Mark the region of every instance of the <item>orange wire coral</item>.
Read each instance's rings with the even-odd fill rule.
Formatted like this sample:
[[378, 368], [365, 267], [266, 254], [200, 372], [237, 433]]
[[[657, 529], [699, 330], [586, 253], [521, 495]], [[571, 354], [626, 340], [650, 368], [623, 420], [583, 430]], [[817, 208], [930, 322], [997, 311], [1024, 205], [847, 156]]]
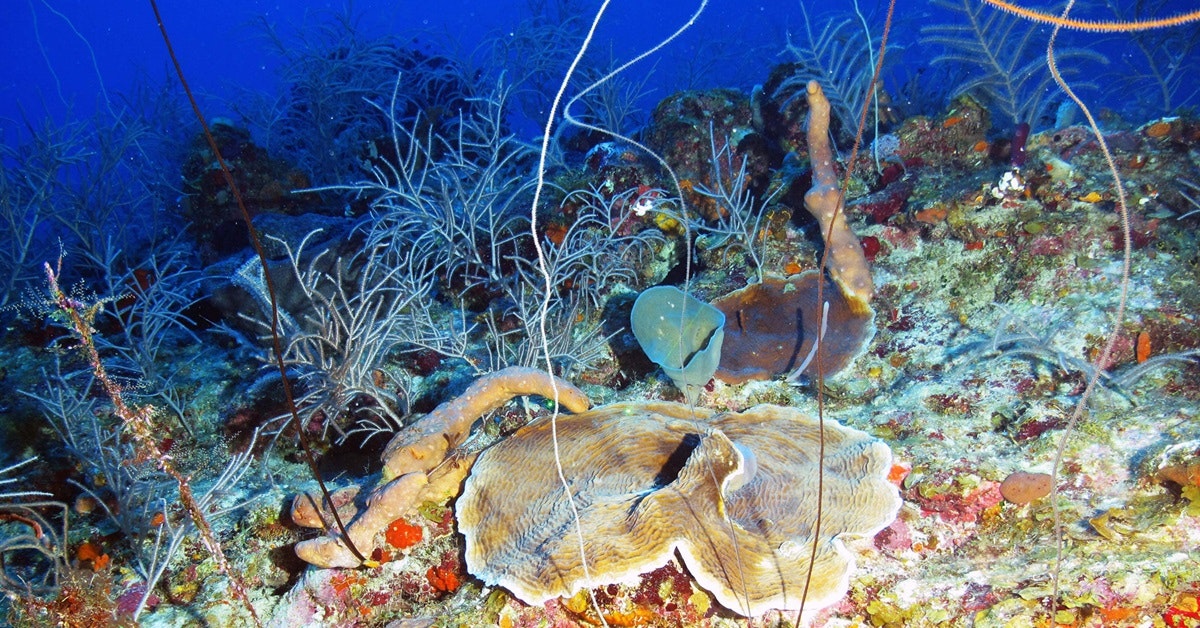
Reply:
[[1024, 7], [1002, 0], [981, 0], [985, 3], [999, 9], [1039, 23], [1055, 25], [1060, 27], [1093, 32], [1113, 33], [1118, 32], [1134, 32], [1172, 27], [1200, 21], [1200, 10], [1191, 11], [1178, 15], [1161, 18], [1131, 21], [1106, 21], [1082, 20], [1052, 15]]

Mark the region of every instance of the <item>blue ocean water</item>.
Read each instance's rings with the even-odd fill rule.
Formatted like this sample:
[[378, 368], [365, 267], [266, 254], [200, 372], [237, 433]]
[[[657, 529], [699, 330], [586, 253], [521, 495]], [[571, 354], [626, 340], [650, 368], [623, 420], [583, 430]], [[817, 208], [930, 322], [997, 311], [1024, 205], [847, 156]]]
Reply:
[[[246, 88], [277, 94], [282, 88], [276, 73], [280, 59], [265, 36], [265, 24], [279, 32], [285, 46], [299, 44], [298, 35], [312, 32], [347, 14], [353, 17], [357, 32], [368, 38], [386, 35], [417, 39], [445, 54], [471, 54], [488, 38], [504, 35], [544, 5], [554, 19], [576, 14], [581, 29], [598, 3], [583, 2], [543, 3], [507, 1], [486, 3], [460, 0], [441, 3], [360, 1], [345, 5], [335, 2], [252, 2], [163, 3], [163, 16], [193, 87], [204, 96], [208, 116], [229, 115], [228, 101], [239, 97]], [[84, 1], [4, 0], [4, 36], [0, 41], [0, 55], [13, 61], [0, 68], [0, 137], [20, 137], [22, 117], [85, 117], [106, 99], [118, 98], [138, 83], [157, 83], [171, 78], [166, 52], [149, 6], [132, 5], [113, 8]], [[748, 2], [713, 0], [692, 29], [654, 59], [656, 99], [677, 87], [728, 86], [746, 90], [764, 80], [765, 70], [784, 59], [785, 33], [801, 36], [806, 25], [801, 3], [791, 0]], [[698, 5], [675, 1], [646, 4], [614, 1], [599, 29], [591, 54], [602, 59], [629, 59], [680, 26]], [[925, 71], [935, 50], [919, 44], [921, 27], [943, 21], [954, 23], [961, 17], [925, 0], [898, 6], [891, 41], [901, 66], [883, 77], [892, 89], [914, 73]], [[1107, 55], [1111, 64], [1103, 71], [1114, 76], [1139, 72], [1137, 50], [1127, 38], [1067, 32], [1063, 34], [1064, 45], [1090, 48]], [[850, 16], [856, 4], [847, 1], [836, 6], [816, 2], [806, 9], [818, 32], [828, 15]], [[1180, 64], [1191, 67], [1197, 62], [1194, 25], [1177, 35]], [[856, 5], [877, 37], [887, 3], [865, 0]], [[1114, 14], [1104, 3], [1088, 2], [1074, 8], [1076, 18], [1108, 19]], [[1184, 0], [1172, 0], [1141, 8], [1156, 15], [1169, 15], [1195, 6]], [[1107, 88], [1096, 93], [1102, 105], [1118, 110], [1129, 100]], [[1110, 3], [1125, 16], [1133, 15], [1136, 4]], [[1195, 94], [1177, 104], [1195, 104]]]
[[[223, 103], [248, 87], [273, 93], [282, 88], [275, 73], [279, 62], [264, 34], [264, 22], [279, 31], [286, 44], [299, 33], [311, 33], [345, 14], [353, 15], [358, 33], [368, 38], [386, 34], [422, 40], [441, 52], [471, 54], [489, 37], [502, 36], [531, 14], [531, 3], [512, 1], [488, 3], [459, 0], [437, 4], [421, 2], [355, 2], [345, 6], [336, 2], [261, 2], [163, 3], [163, 16], [194, 89], [207, 96], [208, 115], [228, 115]], [[110, 99], [125, 92], [137, 81], [160, 81], [168, 77], [168, 58], [149, 6], [124, 6], [117, 10], [87, 2], [4, 1], [5, 36], [0, 44], [0, 54], [21, 62], [5, 65], [0, 76], [0, 118], [5, 134], [16, 133], [22, 110], [28, 116], [87, 116], [108, 92]], [[782, 1], [746, 3], [715, 0], [704, 18], [660, 63], [668, 76], [674, 73], [672, 66], [699, 53], [698, 46], [706, 40], [726, 42], [731, 47], [707, 62], [722, 66], [723, 80], [751, 86], [752, 72], [741, 63], [757, 53], [759, 62], [769, 62], [781, 46], [783, 30], [795, 5]], [[594, 47], [595, 54], [622, 59], [641, 51], [680, 25], [695, 8], [691, 3], [657, 3], [652, 11], [637, 3], [614, 3], [600, 29]], [[564, 3], [581, 16], [590, 13], [597, 3]], [[747, 71], [740, 79], [734, 74], [741, 68]]]

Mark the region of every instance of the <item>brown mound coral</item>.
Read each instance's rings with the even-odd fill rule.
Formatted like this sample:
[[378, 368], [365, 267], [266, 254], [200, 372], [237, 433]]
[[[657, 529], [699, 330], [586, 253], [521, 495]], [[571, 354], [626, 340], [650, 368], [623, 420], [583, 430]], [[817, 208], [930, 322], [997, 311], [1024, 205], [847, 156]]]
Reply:
[[823, 322], [826, 330], [822, 343], [824, 373], [828, 376], [838, 372], [866, 347], [874, 334], [874, 317], [870, 309], [855, 308], [831, 282], [826, 282], [824, 297], [829, 306], [827, 314], [817, 298], [819, 273], [808, 272], [786, 279], [767, 276], [759, 283], [750, 285], [718, 299], [711, 304], [725, 314], [724, 347], [717, 373], [719, 380], [734, 384], [800, 371], [808, 376], [815, 373], [814, 347]]
[[1050, 494], [1053, 480], [1051, 474], [1041, 473], [1033, 473], [1022, 471], [1017, 471], [1010, 474], [999, 486], [999, 490], [1004, 499], [1014, 504], [1023, 505], [1042, 498]]
[[[468, 571], [487, 582], [504, 586], [525, 602], [535, 604], [591, 586], [631, 580], [666, 563], [677, 549], [696, 581], [725, 606], [744, 615], [758, 615], [770, 609], [797, 610], [801, 605], [816, 521], [818, 421], [789, 408], [761, 405], [741, 413], [711, 415], [680, 404], [652, 402], [613, 405], [557, 420], [559, 456], [577, 508], [587, 568], [580, 561], [581, 542], [556, 469], [549, 420], [533, 424], [480, 455], [456, 505], [460, 531], [465, 535]], [[874, 534], [894, 520], [901, 503], [896, 488], [886, 480], [892, 457], [886, 445], [862, 432], [825, 421], [824, 507], [813, 575], [804, 604], [808, 611], [828, 606], [843, 596], [854, 561], [842, 542], [847, 538]]]

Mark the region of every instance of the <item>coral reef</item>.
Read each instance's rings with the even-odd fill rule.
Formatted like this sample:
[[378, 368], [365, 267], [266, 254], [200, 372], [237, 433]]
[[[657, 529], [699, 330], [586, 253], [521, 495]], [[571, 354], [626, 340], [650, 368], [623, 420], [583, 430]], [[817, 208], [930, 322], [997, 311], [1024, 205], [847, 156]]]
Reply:
[[[215, 120], [213, 126], [213, 134], [222, 155], [230, 165], [236, 184], [249, 208], [256, 212], [281, 212], [295, 215], [322, 209], [314, 195], [296, 192], [312, 185], [308, 175], [283, 160], [271, 155], [252, 141], [249, 131], [235, 126], [227, 120]], [[192, 140], [191, 149], [182, 169], [186, 193], [181, 213], [188, 223], [190, 232], [206, 253], [206, 259], [215, 260], [249, 246], [245, 233], [246, 227], [216, 159], [203, 136], [199, 135]]]
[[[1039, 30], [994, 14], [987, 3], [937, 3], [896, 16], [925, 25], [891, 33], [882, 89], [866, 87], [879, 18], [867, 11], [789, 39], [791, 60], [757, 58], [744, 39], [720, 62], [745, 61], [752, 90], [717, 88], [664, 94], [647, 129], [630, 130], [649, 83], [615, 81], [592, 91], [581, 118], [626, 129], [621, 140], [559, 126], [548, 133], [547, 186], [534, 208], [535, 153], [514, 102], [541, 119], [582, 22], [548, 17], [501, 34], [494, 67], [440, 53], [430, 41], [364, 37], [344, 18], [281, 50], [283, 92], [231, 104], [240, 126], [216, 124], [217, 141], [257, 216], [234, 220], [211, 152], [195, 146], [192, 118], [171, 119], [172, 95], [105, 97], [109, 112], [74, 123], [30, 123], [0, 149], [2, 303], [0, 334], [0, 615], [14, 626], [252, 624], [364, 626], [873, 626], [1182, 626], [1200, 622], [1200, 538], [1199, 325], [1200, 130], [1185, 79], [1195, 74], [1195, 12], [1160, 20], [1163, 30], [1115, 37], [1062, 33], [1059, 48], [1110, 52], [1147, 73], [1103, 76], [1095, 132], [1078, 125], [1047, 84]], [[724, 370], [682, 396], [629, 333], [634, 296], [660, 283], [725, 309]], [[1125, 237], [1105, 150], [1124, 181], [1132, 272], [1123, 272]], [[1058, 55], [1066, 75], [1092, 77], [1094, 54]], [[332, 497], [319, 497], [297, 436], [305, 436]], [[849, 144], [863, 101], [872, 105], [858, 158]], [[839, 83], [834, 104], [807, 80], [816, 68]], [[243, 249], [250, 233], [265, 238], [266, 270]], [[65, 262], [47, 277], [39, 265], [62, 250]], [[824, 482], [818, 534], [814, 474]], [[294, 385], [299, 421], [293, 424], [286, 391]], [[1128, 314], [1112, 320], [1127, 283]]]
[[755, 188], [761, 188], [769, 177], [770, 151], [762, 135], [756, 132], [749, 100], [740, 91], [728, 89], [680, 92], [662, 100], [656, 107], [647, 130], [647, 145], [661, 155], [672, 167], [680, 181], [683, 200], [705, 220], [716, 221], [730, 210], [698, 192], [697, 188], [715, 189], [717, 185], [708, 157], [710, 141], [731, 146], [740, 162], [746, 162], [749, 184]]

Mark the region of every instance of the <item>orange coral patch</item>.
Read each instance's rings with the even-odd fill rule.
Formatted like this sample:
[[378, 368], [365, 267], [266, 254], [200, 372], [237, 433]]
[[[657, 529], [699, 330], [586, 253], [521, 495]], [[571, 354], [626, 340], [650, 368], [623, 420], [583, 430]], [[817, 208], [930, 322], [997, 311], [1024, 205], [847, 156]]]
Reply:
[[447, 593], [455, 591], [461, 584], [459, 577], [453, 566], [441, 565], [428, 568], [426, 576], [428, 581], [435, 591], [442, 593]]
[[387, 562], [390, 562], [394, 557], [391, 552], [381, 548], [375, 548], [372, 552], [369, 561], [374, 563], [376, 565], [380, 565]]
[[650, 609], [638, 607], [629, 612], [615, 611], [605, 614], [605, 619], [610, 626], [631, 627], [649, 625], [659, 617]]
[[99, 546], [89, 541], [85, 541], [76, 549], [76, 558], [80, 563], [90, 562], [93, 571], [100, 571], [106, 568], [110, 562], [110, 558], [107, 554], [102, 552]]
[[555, 223], [552, 223], [546, 226], [545, 232], [546, 238], [557, 246], [561, 246], [565, 240], [568, 229], [563, 225]]
[[332, 576], [329, 582], [332, 589], [339, 595], [345, 595], [355, 586], [364, 584], [366, 579], [357, 572], [351, 571], [341, 571]]
[[85, 541], [78, 547], [76, 554], [77, 559], [81, 561], [89, 560], [93, 560], [98, 557], [101, 553], [98, 547], [89, 541]]
[[939, 207], [932, 207], [918, 211], [914, 218], [919, 222], [930, 224], [935, 224], [943, 221], [948, 217], [948, 212], [945, 208]]
[[388, 544], [398, 549], [404, 549], [412, 546], [421, 541], [423, 537], [423, 531], [421, 527], [409, 523], [402, 518], [396, 520], [389, 524], [385, 532], [385, 537]]
[[1120, 622], [1135, 616], [1138, 612], [1138, 608], [1114, 608], [1110, 609], [1102, 608], [1098, 611], [1106, 624], [1113, 622]]
[[1149, 332], [1143, 331], [1137, 335], [1136, 350], [1136, 360], [1138, 364], [1145, 362], [1150, 356], [1152, 347]]
[[900, 486], [903, 481], [911, 471], [912, 465], [906, 462], [895, 462], [888, 473], [887, 480], [896, 486]]
[[1167, 122], [1159, 121], [1146, 128], [1146, 135], [1157, 138], [1166, 136], [1170, 133], [1171, 125]]

